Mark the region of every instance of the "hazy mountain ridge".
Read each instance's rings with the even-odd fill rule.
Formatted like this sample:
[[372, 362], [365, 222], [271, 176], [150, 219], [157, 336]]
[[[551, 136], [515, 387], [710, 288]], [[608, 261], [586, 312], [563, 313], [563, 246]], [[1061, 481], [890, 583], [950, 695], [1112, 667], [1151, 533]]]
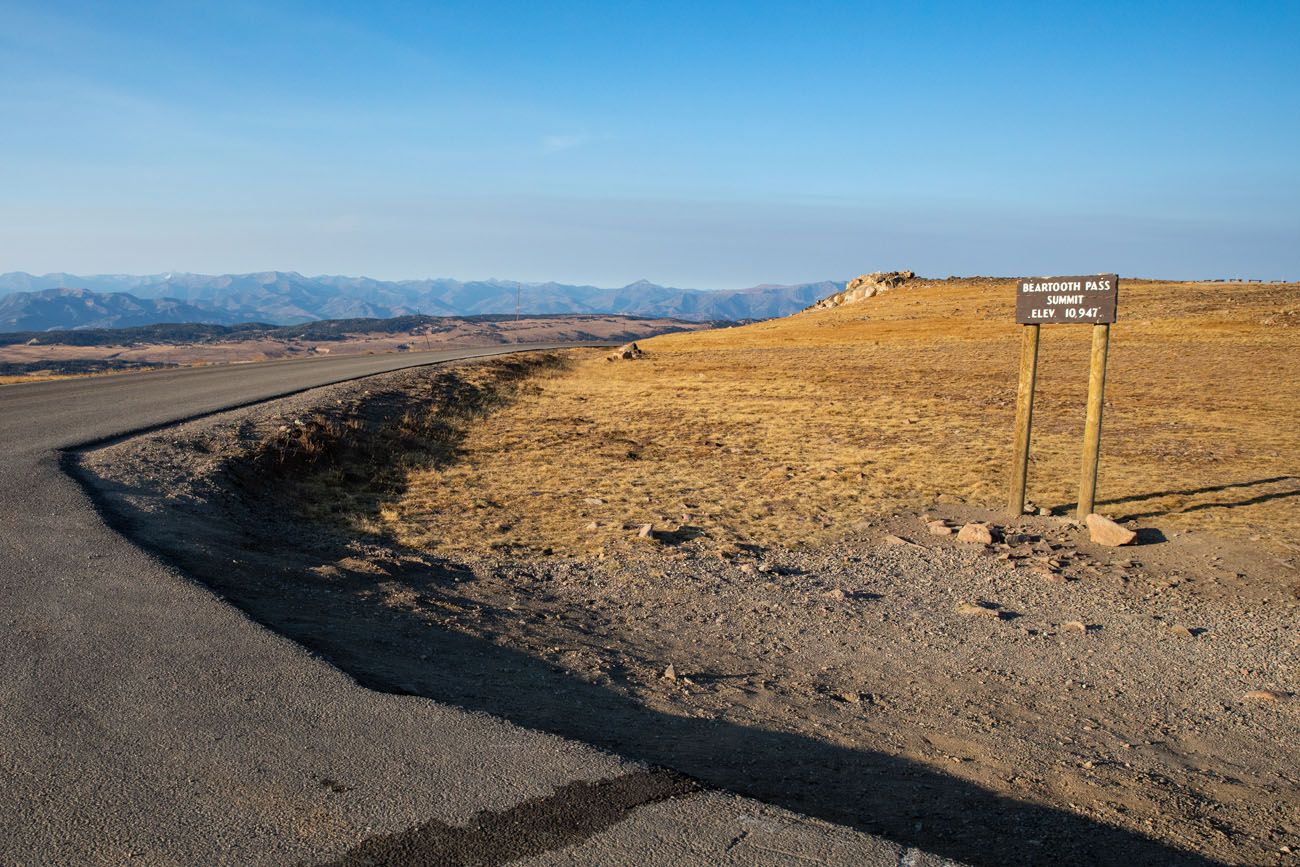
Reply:
[[21, 292], [0, 297], [0, 332], [82, 328], [131, 327], [163, 322], [199, 321], [217, 324], [234, 324], [239, 318], [222, 311], [190, 304], [171, 298], [148, 299], [121, 292], [102, 293], [80, 288], [59, 288], [33, 292]]
[[745, 289], [713, 291], [667, 287], [641, 280], [618, 289], [557, 283], [523, 283], [498, 279], [463, 281], [447, 278], [394, 281], [331, 275], [309, 277], [293, 272], [276, 271], [247, 274], [204, 275], [184, 273], [145, 275], [0, 274], [0, 331], [122, 327], [179, 321], [224, 324], [251, 321], [288, 325], [325, 319], [380, 318], [418, 314], [462, 316], [515, 312], [517, 292], [523, 313], [607, 313], [704, 321], [770, 318], [796, 312], [824, 295], [843, 289], [844, 282], [826, 281], [785, 286], [765, 285]]

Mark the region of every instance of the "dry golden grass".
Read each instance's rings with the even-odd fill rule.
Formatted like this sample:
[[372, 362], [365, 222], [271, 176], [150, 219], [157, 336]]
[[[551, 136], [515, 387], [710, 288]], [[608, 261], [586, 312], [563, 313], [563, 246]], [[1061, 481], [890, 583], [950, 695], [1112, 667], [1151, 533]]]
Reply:
[[80, 378], [99, 377], [141, 372], [137, 370], [115, 370], [111, 371], [100, 371], [85, 373], [36, 373], [9, 375], [0, 375], [0, 386], [14, 384]]
[[[1005, 501], [1020, 331], [1013, 321], [1014, 283], [1002, 279], [918, 282], [859, 304], [734, 329], [667, 336], [642, 342], [646, 360], [608, 363], [602, 353], [578, 352], [570, 371], [539, 378], [537, 392], [493, 414], [470, 430], [454, 464], [411, 472], [402, 498], [381, 507], [380, 520], [402, 543], [446, 552], [493, 545], [573, 553], [636, 543], [634, 527], [652, 522], [659, 531], [699, 532], [720, 544], [791, 545], [824, 539], [863, 517], [949, 498], [996, 507]], [[1140, 518], [1164, 529], [1204, 528], [1232, 536], [1278, 537], [1300, 518], [1300, 393], [1300, 286], [1122, 281], [1120, 322], [1113, 327], [1098, 511]], [[1043, 330], [1029, 497], [1040, 505], [1068, 507], [1077, 495], [1090, 328], [1053, 325]]]

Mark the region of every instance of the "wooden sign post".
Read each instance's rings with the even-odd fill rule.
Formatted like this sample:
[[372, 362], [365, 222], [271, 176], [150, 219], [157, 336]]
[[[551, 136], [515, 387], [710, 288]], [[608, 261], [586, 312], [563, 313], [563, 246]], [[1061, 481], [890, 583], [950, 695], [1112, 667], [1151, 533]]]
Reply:
[[1024, 328], [1021, 351], [1015, 427], [1015, 440], [1009, 508], [1012, 513], [1018, 515], [1023, 514], [1026, 493], [1033, 405], [1040, 333], [1040, 325], [1030, 324]]
[[1111, 274], [1093, 276], [1028, 278], [1017, 281], [1016, 322], [1025, 326], [1021, 352], [1013, 463], [1008, 507], [1013, 515], [1023, 515], [1026, 492], [1040, 328], [1044, 324], [1093, 324], [1089, 383], [1077, 517], [1081, 521], [1094, 509], [1099, 458], [1102, 415], [1110, 325], [1117, 319], [1118, 276]]

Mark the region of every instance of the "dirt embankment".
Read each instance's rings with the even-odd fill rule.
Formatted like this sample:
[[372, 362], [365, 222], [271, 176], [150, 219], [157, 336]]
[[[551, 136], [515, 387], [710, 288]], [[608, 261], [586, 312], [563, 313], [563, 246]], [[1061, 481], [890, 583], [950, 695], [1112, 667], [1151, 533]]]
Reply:
[[[480, 454], [470, 445], [486, 423], [536, 403], [587, 361], [573, 352], [397, 373], [317, 391], [119, 443], [83, 456], [82, 467], [107, 513], [125, 530], [258, 619], [319, 652], [374, 688], [424, 695], [583, 740], [737, 791], [974, 864], [1107, 864], [1290, 863], [1300, 830], [1300, 710], [1294, 598], [1282, 583], [1251, 585], [1238, 578], [1253, 549], [1207, 545], [1198, 533], [1117, 551], [1090, 545], [1068, 522], [1046, 517], [1003, 523], [993, 544], [967, 544], [930, 533], [924, 519], [998, 519], [962, 502], [862, 515], [833, 539], [794, 546], [735, 542], [711, 532], [659, 534], [585, 554], [560, 556], [466, 541], [452, 553], [402, 546], [387, 518], [421, 472], [447, 472]], [[553, 483], [585, 468], [556, 462], [542, 471], [524, 459], [534, 443], [504, 444], [541, 510]], [[492, 487], [470, 479], [467, 510], [500, 515]]]

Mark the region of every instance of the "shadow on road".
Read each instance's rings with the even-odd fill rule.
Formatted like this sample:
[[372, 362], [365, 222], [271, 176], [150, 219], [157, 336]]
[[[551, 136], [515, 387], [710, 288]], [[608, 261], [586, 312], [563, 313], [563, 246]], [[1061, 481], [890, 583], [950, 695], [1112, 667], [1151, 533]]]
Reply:
[[234, 503], [221, 514], [205, 513], [204, 522], [228, 522], [221, 536], [238, 547], [240, 565], [232, 569], [229, 557], [196, 554], [186, 533], [199, 517], [131, 510], [118, 493], [80, 475], [111, 525], [181, 570], [197, 578], [259, 622], [313, 650], [371, 689], [419, 696], [504, 718], [518, 725], [578, 740], [638, 761], [677, 770], [704, 783], [974, 865], [1198, 865], [1216, 863], [1147, 838], [1064, 811], [1005, 797], [924, 765], [867, 748], [849, 748], [790, 733], [658, 712], [611, 688], [583, 680], [548, 662], [492, 642], [492, 624], [519, 619], [519, 612], [485, 609], [459, 591], [469, 572], [453, 563], [407, 568], [382, 580], [400, 582], [429, 606], [480, 607], [480, 637], [432, 625], [426, 617], [382, 604], [374, 572], [341, 570], [327, 580], [308, 570], [312, 564], [336, 563], [356, 554], [355, 541], [322, 533], [304, 543], [302, 533], [288, 531], [293, 517], [271, 510], [245, 512], [246, 503]]

